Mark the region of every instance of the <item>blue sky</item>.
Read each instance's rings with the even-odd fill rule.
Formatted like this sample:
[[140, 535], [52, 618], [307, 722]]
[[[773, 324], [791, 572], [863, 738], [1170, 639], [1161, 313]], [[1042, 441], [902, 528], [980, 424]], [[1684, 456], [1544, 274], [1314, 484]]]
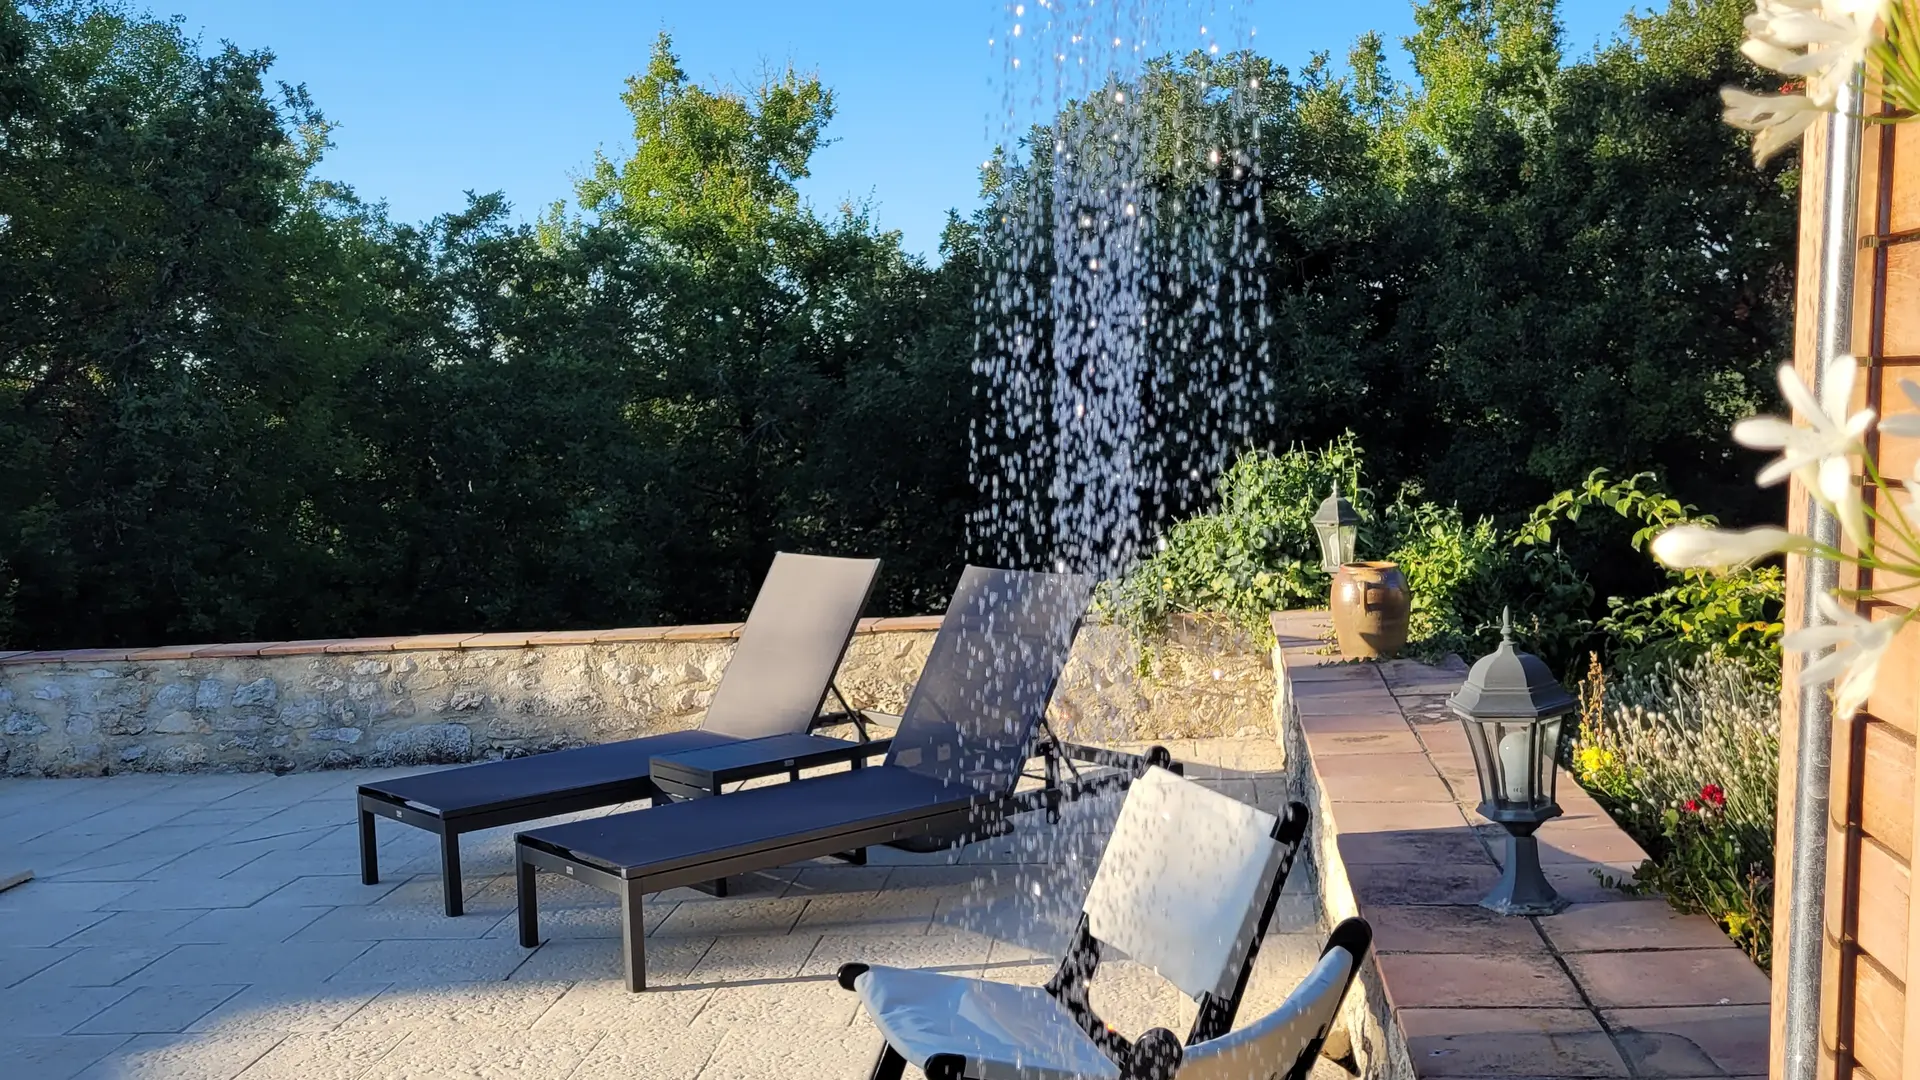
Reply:
[[[385, 200], [399, 220], [423, 220], [464, 205], [464, 191], [504, 191], [522, 216], [534, 217], [552, 200], [571, 197], [573, 181], [600, 147], [615, 156], [631, 145], [631, 123], [619, 98], [624, 78], [643, 69], [657, 32], [669, 30], [688, 74], [703, 83], [751, 84], [768, 65], [816, 71], [836, 93], [838, 112], [801, 191], [814, 204], [831, 208], [850, 198], [871, 200], [878, 225], [901, 230], [907, 249], [932, 255], [947, 208], [975, 205], [977, 166], [1006, 131], [1009, 108], [1054, 95], [1009, 70], [1004, 45], [1014, 15], [1001, 0], [590, 0], [551, 5], [503, 0], [337, 0], [320, 4], [259, 0], [147, 0], [156, 14], [176, 15], [210, 47], [225, 39], [247, 49], [268, 48], [279, 58], [269, 77], [306, 85], [338, 130], [321, 174], [353, 185], [364, 198]], [[1176, 24], [1211, 18], [1296, 69], [1316, 49], [1340, 55], [1361, 32], [1377, 28], [1394, 44], [1413, 29], [1410, 0], [1166, 0], [1144, 0]], [[1617, 28], [1630, 0], [1562, 0], [1569, 52], [1583, 52]], [[1135, 11], [1143, 0], [1107, 0]]]

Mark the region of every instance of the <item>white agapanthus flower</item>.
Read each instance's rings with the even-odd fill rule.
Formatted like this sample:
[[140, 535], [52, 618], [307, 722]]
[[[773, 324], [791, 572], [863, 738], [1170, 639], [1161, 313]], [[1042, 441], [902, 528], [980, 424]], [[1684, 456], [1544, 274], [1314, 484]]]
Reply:
[[1741, 50], [1756, 63], [1786, 75], [1807, 80], [1807, 98], [1816, 106], [1830, 108], [1855, 66], [1861, 63], [1877, 38], [1876, 25], [1889, 7], [1889, 0], [1760, 0], [1754, 13], [1744, 21], [1750, 37]]
[[1721, 92], [1725, 109], [1722, 119], [1729, 125], [1755, 134], [1753, 153], [1756, 164], [1763, 164], [1802, 136], [1823, 110], [1803, 94], [1757, 95], [1732, 87], [1724, 87]]
[[1741, 568], [1773, 554], [1811, 549], [1811, 541], [1779, 527], [1763, 527], [1737, 531], [1717, 529], [1698, 525], [1678, 525], [1664, 531], [1651, 542], [1650, 551], [1658, 561], [1672, 569], [1701, 569], [1724, 570]]
[[1753, 150], [1756, 163], [1763, 163], [1801, 137], [1819, 113], [1833, 110], [1841, 89], [1879, 39], [1879, 24], [1893, 0], [1758, 0], [1755, 12], [1744, 20], [1749, 35], [1741, 50], [1756, 65], [1805, 82], [1805, 92], [1762, 96], [1730, 87], [1722, 89], [1726, 123], [1756, 134]]
[[1838, 520], [1847, 537], [1858, 545], [1867, 540], [1865, 513], [1858, 486], [1854, 482], [1851, 457], [1865, 452], [1861, 437], [1874, 425], [1875, 413], [1869, 409], [1847, 414], [1858, 365], [1854, 357], [1841, 355], [1827, 364], [1823, 385], [1828, 404], [1824, 406], [1791, 365], [1781, 365], [1778, 378], [1782, 394], [1794, 411], [1807, 419], [1805, 427], [1777, 417], [1763, 416], [1743, 420], [1732, 429], [1735, 441], [1750, 448], [1780, 451], [1780, 456], [1764, 467], [1757, 480], [1763, 486], [1772, 486], [1794, 475]]
[[1842, 720], [1850, 719], [1864, 706], [1876, 682], [1879, 666], [1904, 621], [1898, 619], [1870, 620], [1845, 607], [1829, 593], [1816, 597], [1816, 605], [1829, 624], [1809, 626], [1785, 635], [1781, 647], [1808, 654], [1832, 647], [1835, 651], [1804, 667], [1800, 676], [1803, 685], [1818, 685], [1839, 680], [1834, 691], [1835, 716]]

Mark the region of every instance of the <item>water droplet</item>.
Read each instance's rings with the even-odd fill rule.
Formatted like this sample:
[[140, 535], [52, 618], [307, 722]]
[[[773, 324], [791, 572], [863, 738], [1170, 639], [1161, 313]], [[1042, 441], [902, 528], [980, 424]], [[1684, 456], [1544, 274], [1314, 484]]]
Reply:
[[1012, 31], [1014, 37], [1018, 37], [1022, 35], [1022, 26], [1019, 24], [1015, 24]]

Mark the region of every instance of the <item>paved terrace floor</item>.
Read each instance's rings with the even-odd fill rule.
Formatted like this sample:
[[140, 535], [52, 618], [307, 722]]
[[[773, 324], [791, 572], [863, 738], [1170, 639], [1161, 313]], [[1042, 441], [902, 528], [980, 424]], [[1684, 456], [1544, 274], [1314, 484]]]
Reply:
[[[0, 781], [0, 871], [31, 867], [37, 879], [0, 895], [0, 1075], [25, 1080], [128, 1078], [227, 1080], [473, 1077], [557, 1080], [808, 1077], [865, 1077], [879, 1037], [831, 975], [846, 960], [932, 968], [1025, 983], [1045, 981], [1064, 945], [1120, 798], [1083, 799], [1054, 827], [1029, 814], [1013, 835], [950, 853], [921, 857], [875, 848], [870, 866], [815, 862], [733, 880], [736, 895], [722, 900], [684, 889], [646, 901], [650, 990], [630, 995], [621, 985], [613, 897], [542, 875], [542, 947], [526, 951], [515, 942], [510, 828], [466, 836], [467, 915], [453, 920], [441, 915], [434, 838], [419, 829], [381, 825], [382, 884], [359, 883], [352, 795], [357, 784], [405, 770]], [[1240, 1017], [1260, 1016], [1285, 996], [1321, 948], [1319, 905], [1304, 861], [1295, 868]], [[1273, 810], [1285, 788], [1277, 748], [1265, 739], [1170, 744], [1220, 789]], [[1193, 1007], [1153, 973], [1119, 962], [1103, 968], [1093, 999], [1115, 1028], [1130, 1034], [1160, 1024], [1185, 1032]], [[1315, 1077], [1347, 1075], [1323, 1060]]]

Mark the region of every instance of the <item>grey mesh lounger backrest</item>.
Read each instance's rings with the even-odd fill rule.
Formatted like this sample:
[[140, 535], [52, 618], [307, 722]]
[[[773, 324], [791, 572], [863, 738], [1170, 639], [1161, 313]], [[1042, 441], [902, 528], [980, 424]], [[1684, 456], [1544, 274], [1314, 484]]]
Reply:
[[798, 555], [778, 552], [760, 590], [703, 721], [703, 729], [742, 739], [806, 732], [820, 708], [879, 572], [879, 560]]
[[955, 785], [967, 785], [984, 795], [1002, 796], [1013, 792], [1028, 756], [1034, 730], [1045, 711], [1072, 646], [1074, 635], [1091, 599], [1094, 583], [1089, 576], [1000, 570], [966, 567], [921, 675], [907, 703], [886, 762]]

